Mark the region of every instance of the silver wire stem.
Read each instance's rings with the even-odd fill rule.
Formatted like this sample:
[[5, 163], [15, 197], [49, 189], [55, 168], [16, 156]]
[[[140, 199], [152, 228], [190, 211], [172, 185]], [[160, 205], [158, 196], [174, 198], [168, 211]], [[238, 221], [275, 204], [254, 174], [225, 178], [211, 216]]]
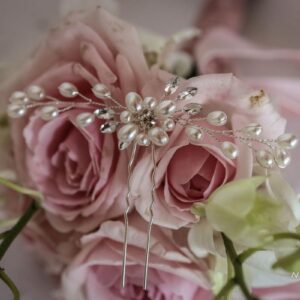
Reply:
[[144, 276], [144, 290], [147, 290], [148, 274], [149, 262], [150, 250], [151, 238], [151, 234], [153, 222], [154, 213], [153, 212], [153, 207], [155, 199], [155, 193], [156, 185], [155, 181], [156, 171], [155, 149], [155, 145], [152, 144], [151, 153], [152, 162], [153, 166], [151, 178], [152, 183], [151, 194], [151, 202], [149, 208], [150, 217], [148, 225], [147, 238], [147, 242], [145, 255]]
[[130, 211], [131, 207], [130, 199], [131, 195], [131, 186], [132, 172], [132, 168], [137, 148], [137, 143], [135, 142], [132, 150], [130, 159], [128, 165], [128, 173], [127, 186], [126, 205], [126, 209], [124, 213], [125, 230], [124, 235], [123, 253], [122, 270], [122, 288], [124, 288], [126, 284], [126, 268], [127, 258], [128, 238], [128, 226], [129, 224], [128, 219], [128, 215]]

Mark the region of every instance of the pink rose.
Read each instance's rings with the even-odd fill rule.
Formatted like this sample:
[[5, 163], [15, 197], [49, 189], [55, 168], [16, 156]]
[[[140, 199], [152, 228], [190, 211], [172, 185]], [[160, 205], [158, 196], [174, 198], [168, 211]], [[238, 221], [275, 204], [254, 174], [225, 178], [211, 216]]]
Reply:
[[[193, 145], [189, 144], [187, 136], [179, 125], [171, 135], [169, 144], [157, 151], [157, 170], [156, 181], [157, 189], [154, 210], [154, 220], [156, 224], [176, 229], [196, 221], [196, 217], [190, 211], [193, 204], [199, 202], [204, 202], [215, 189], [229, 181], [239, 178], [249, 177], [252, 173], [253, 158], [252, 153], [248, 147], [236, 141], [239, 147], [240, 155], [236, 161], [227, 160], [222, 153], [216, 140], [206, 134], [199, 145]], [[285, 122], [274, 109], [267, 96], [262, 96], [262, 105], [253, 105], [250, 97], [258, 93], [244, 85], [232, 75], [212, 75], [197, 77], [187, 81], [181, 86], [193, 86], [198, 88], [198, 93], [191, 101], [203, 104], [205, 113], [215, 110], [224, 110], [230, 119], [225, 129], [240, 129], [246, 125], [253, 122], [261, 124], [264, 128], [264, 137], [276, 137], [284, 131]], [[137, 163], [133, 173], [133, 194], [136, 200], [134, 204], [141, 215], [147, 217], [151, 194], [151, 176], [152, 166], [151, 157], [148, 151]]]
[[62, 233], [54, 229], [48, 221], [44, 212], [39, 212], [37, 216], [25, 227], [22, 233], [29, 248], [36, 253], [45, 265], [47, 271], [52, 274], [56, 275], [60, 275], [62, 271], [66, 266], [74, 257], [79, 252], [80, 240], [80, 233], [75, 233], [71, 234], [67, 233]]
[[289, 284], [284, 286], [268, 288], [265, 288], [255, 289], [254, 294], [262, 298], [264, 300], [297, 300], [299, 299], [300, 287], [300, 283], [296, 281], [296, 283]]
[[[35, 114], [25, 118], [12, 120], [12, 134], [19, 177], [24, 185], [34, 187], [45, 195], [43, 205], [47, 212], [49, 221], [59, 230], [66, 232], [73, 229], [83, 232], [93, 229], [104, 220], [121, 215], [124, 210], [124, 199], [126, 191], [127, 163], [127, 155], [118, 150], [116, 137], [112, 135], [104, 135], [99, 132], [100, 120], [84, 130], [77, 127], [74, 118], [82, 110], [78, 109], [63, 113], [54, 121], [44, 122]], [[140, 92], [145, 83], [149, 73], [137, 33], [133, 27], [99, 8], [89, 13], [79, 13], [71, 15], [66, 21], [57, 28], [53, 29], [31, 58], [14, 78], [8, 82], [1, 91], [1, 98], [7, 99], [12, 91], [25, 89], [31, 84], [41, 85], [49, 96], [58, 96], [57, 87], [63, 82], [73, 82], [85, 96], [92, 97], [91, 86], [98, 82], [106, 84], [116, 98], [121, 99], [130, 91]]]
[[225, 1], [219, 0], [207, 0], [203, 10], [202, 9], [198, 18], [197, 24], [199, 28], [206, 30], [206, 31], [219, 26], [226, 27], [230, 29], [235, 31], [239, 31], [244, 21], [245, 9], [247, 0], [229, 0]]
[[[300, 87], [300, 82], [298, 78], [300, 73], [299, 63], [300, 61], [300, 51], [293, 49], [270, 49], [260, 47], [231, 31], [224, 28], [220, 28], [211, 31], [200, 40], [199, 40], [194, 49], [194, 53], [199, 69], [202, 73], [223, 73], [232, 72], [242, 79], [251, 86], [257, 89], [262, 89], [271, 97], [282, 116], [288, 119], [288, 124], [287, 131], [293, 132], [300, 137], [299, 117], [300, 115], [300, 103], [299, 99]], [[299, 182], [294, 174], [299, 170], [300, 164], [299, 150], [292, 153], [293, 165], [286, 170], [289, 175], [289, 179], [295, 186], [299, 187]]]
[[148, 286], [148, 291], [144, 291], [142, 285], [143, 278], [144, 250], [147, 237], [146, 231], [147, 227], [144, 221], [136, 213], [130, 216], [132, 225], [129, 232], [127, 284], [125, 289], [121, 289], [121, 272], [123, 241], [124, 225], [121, 221], [106, 221], [97, 232], [83, 237], [83, 249], [63, 274], [63, 290], [66, 300], [94, 300], [101, 294], [101, 298], [113, 300], [130, 299], [141, 300], [148, 299], [185, 300], [212, 299], [211, 293], [207, 290], [208, 284], [206, 272], [207, 266], [204, 260], [196, 262], [186, 248], [181, 248], [174, 243], [170, 231], [154, 226], [153, 231]]

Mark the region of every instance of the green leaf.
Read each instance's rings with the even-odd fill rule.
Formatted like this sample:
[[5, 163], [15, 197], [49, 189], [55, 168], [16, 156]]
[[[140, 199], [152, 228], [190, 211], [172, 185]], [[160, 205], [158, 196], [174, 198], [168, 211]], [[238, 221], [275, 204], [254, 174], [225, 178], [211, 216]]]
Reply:
[[277, 262], [272, 265], [273, 269], [281, 268], [282, 269], [286, 271], [291, 273], [294, 272], [300, 272], [300, 249], [298, 249], [290, 254], [277, 260]]

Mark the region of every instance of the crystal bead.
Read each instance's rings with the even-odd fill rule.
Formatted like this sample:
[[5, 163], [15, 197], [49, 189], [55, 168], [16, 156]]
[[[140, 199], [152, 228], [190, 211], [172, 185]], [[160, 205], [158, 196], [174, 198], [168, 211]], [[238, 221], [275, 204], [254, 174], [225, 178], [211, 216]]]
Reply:
[[100, 127], [100, 131], [103, 133], [111, 133], [115, 132], [118, 126], [118, 122], [112, 121], [104, 123]]
[[127, 149], [130, 144], [131, 143], [120, 141], [119, 140], [118, 147], [120, 151]]
[[113, 118], [115, 114], [115, 113], [112, 109], [108, 108], [99, 108], [94, 111], [94, 114], [97, 118], [105, 120], [109, 120]]
[[187, 114], [192, 115], [190, 116], [196, 115], [200, 113], [202, 109], [202, 105], [197, 103], [190, 103], [186, 105], [183, 108], [183, 109]]
[[183, 91], [179, 93], [176, 99], [180, 101], [187, 100], [189, 100], [197, 94], [198, 89], [195, 87], [189, 87], [187, 88]]
[[176, 92], [177, 89], [179, 85], [180, 79], [177, 75], [176, 77], [172, 77], [167, 83], [164, 90], [166, 95], [170, 95]]

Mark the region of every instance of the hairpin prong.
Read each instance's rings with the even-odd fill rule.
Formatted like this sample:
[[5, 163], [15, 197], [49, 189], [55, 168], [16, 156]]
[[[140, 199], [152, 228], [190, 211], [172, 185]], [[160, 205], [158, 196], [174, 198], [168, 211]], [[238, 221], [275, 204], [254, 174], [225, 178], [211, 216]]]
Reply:
[[156, 145], [152, 144], [151, 151], [151, 157], [153, 169], [152, 168], [151, 180], [152, 184], [151, 191], [151, 202], [149, 206], [149, 210], [150, 218], [148, 224], [147, 237], [147, 241], [145, 255], [144, 276], [144, 283], [143, 285], [145, 290], [147, 290], [148, 276], [149, 262], [150, 250], [151, 240], [151, 236], [153, 221], [154, 216], [153, 207], [155, 200], [155, 196], [156, 184], [155, 180], [156, 174], [156, 165], [155, 150], [155, 146]]
[[121, 282], [123, 289], [126, 285], [126, 272], [127, 260], [128, 240], [128, 228], [129, 226], [128, 215], [131, 209], [131, 204], [130, 200], [131, 196], [131, 186], [132, 172], [132, 168], [134, 161], [136, 153], [137, 148], [137, 144], [138, 143], [134, 142], [132, 150], [130, 159], [128, 165], [128, 172], [127, 187], [126, 204], [126, 208], [124, 214], [124, 221], [125, 225], [124, 236], [123, 253], [122, 266], [122, 284]]

